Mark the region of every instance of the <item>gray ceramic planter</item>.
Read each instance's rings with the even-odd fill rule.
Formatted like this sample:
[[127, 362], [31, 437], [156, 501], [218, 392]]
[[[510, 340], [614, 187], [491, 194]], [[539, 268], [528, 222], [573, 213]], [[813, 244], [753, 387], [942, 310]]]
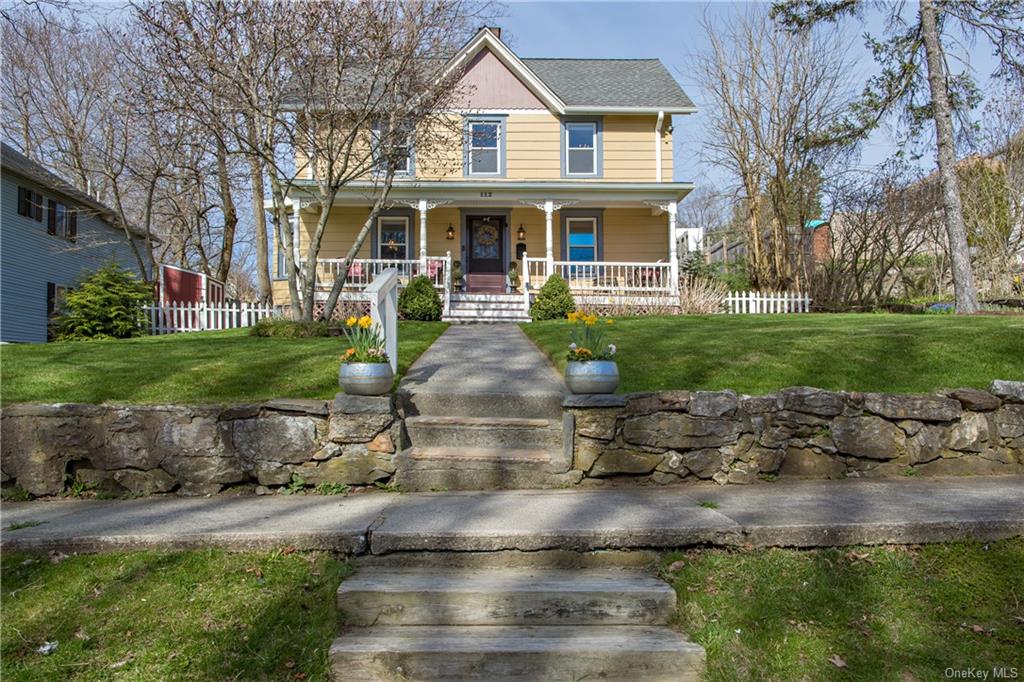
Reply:
[[565, 373], [565, 381], [571, 392], [577, 394], [604, 394], [614, 392], [619, 383], [619, 372], [615, 361], [598, 361], [568, 361]]
[[389, 363], [341, 363], [339, 371], [339, 384], [346, 393], [356, 395], [382, 395], [389, 392], [393, 383], [394, 375]]

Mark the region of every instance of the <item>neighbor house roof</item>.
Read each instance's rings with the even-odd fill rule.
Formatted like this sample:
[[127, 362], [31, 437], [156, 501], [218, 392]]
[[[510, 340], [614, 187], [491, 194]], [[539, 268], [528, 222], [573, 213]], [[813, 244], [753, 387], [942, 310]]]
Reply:
[[[9, 171], [35, 182], [45, 188], [89, 209], [112, 226], [120, 229], [122, 224], [119, 215], [112, 209], [94, 198], [5, 143], [0, 143], [0, 167], [4, 172]], [[135, 236], [146, 238], [145, 232], [129, 224], [128, 229]]]
[[523, 58], [522, 62], [555, 93], [568, 107], [678, 109], [696, 108], [694, 104], [659, 59], [591, 59]]

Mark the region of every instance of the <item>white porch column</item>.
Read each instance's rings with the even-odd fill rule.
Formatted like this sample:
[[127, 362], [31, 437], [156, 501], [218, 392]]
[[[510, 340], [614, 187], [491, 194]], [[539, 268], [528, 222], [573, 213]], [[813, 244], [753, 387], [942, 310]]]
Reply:
[[420, 224], [419, 247], [419, 257], [421, 273], [425, 273], [427, 266], [427, 221], [428, 203], [426, 199], [419, 199], [418, 206]]
[[296, 268], [300, 268], [300, 264], [301, 252], [299, 239], [300, 229], [300, 215], [301, 205], [297, 199], [293, 199], [292, 210], [292, 234], [293, 254]]
[[670, 201], [667, 206], [669, 242], [669, 254], [671, 273], [671, 288], [674, 292], [678, 289], [679, 269], [679, 264], [676, 233], [677, 214], [678, 204], [674, 201]]
[[547, 199], [544, 203], [546, 238], [546, 277], [550, 277], [554, 273], [553, 236], [553, 220], [554, 202]]

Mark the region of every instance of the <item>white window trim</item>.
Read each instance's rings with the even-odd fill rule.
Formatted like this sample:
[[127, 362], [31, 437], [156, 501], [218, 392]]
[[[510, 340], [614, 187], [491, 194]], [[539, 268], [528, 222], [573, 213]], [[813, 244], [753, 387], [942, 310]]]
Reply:
[[[502, 157], [501, 150], [504, 143], [502, 132], [501, 120], [475, 120], [469, 122], [469, 136], [468, 151], [469, 175], [476, 176], [500, 176], [503, 172], [501, 164]], [[494, 150], [496, 158], [496, 170], [492, 172], [484, 171], [476, 171], [473, 167], [473, 153], [474, 149], [485, 150]], [[496, 143], [496, 147], [474, 147], [474, 142], [473, 127], [476, 125], [493, 125], [496, 130], [495, 135]]]
[[386, 260], [409, 260], [410, 256], [409, 250], [410, 236], [410, 219], [406, 216], [378, 216], [377, 221], [377, 251], [375, 258], [383, 260], [385, 259], [382, 253], [384, 243], [382, 237], [382, 226], [384, 221], [402, 221], [405, 226], [405, 257], [401, 259], [395, 259], [389, 258]]
[[565, 237], [566, 241], [566, 260], [572, 263], [572, 243], [571, 245], [573, 226], [576, 223], [589, 223], [593, 239], [593, 247], [592, 245], [593, 256], [590, 261], [577, 261], [580, 262], [596, 262], [598, 251], [598, 222], [596, 217], [566, 217], [565, 229], [566, 233]]
[[[578, 176], [593, 177], [598, 175], [597, 148], [598, 127], [596, 122], [588, 121], [569, 121], [565, 123], [565, 163], [566, 167], [565, 172], [566, 176]], [[570, 128], [573, 126], [587, 126], [591, 128], [592, 132], [592, 141], [590, 149], [592, 157], [592, 172], [571, 172], [570, 149], [580, 151], [588, 148], [574, 148], [570, 147]]]

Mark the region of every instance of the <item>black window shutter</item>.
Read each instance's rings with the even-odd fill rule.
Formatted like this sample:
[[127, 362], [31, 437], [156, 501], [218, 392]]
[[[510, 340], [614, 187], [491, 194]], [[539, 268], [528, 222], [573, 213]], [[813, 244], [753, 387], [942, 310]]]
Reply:
[[32, 212], [31, 210], [30, 199], [31, 193], [28, 189], [18, 186], [18, 207], [17, 209], [18, 215], [26, 216], [30, 216]]
[[50, 317], [56, 312], [56, 285], [51, 282], [47, 282], [47, 316]]
[[70, 241], [74, 242], [77, 238], [77, 220], [78, 210], [69, 210], [67, 214], [67, 236]]
[[52, 199], [48, 200], [47, 221], [47, 230], [48, 234], [55, 235], [56, 233], [56, 206], [57, 202]]
[[31, 193], [32, 213], [32, 217], [37, 221], [41, 222], [43, 218], [43, 198], [41, 194], [33, 192]]

